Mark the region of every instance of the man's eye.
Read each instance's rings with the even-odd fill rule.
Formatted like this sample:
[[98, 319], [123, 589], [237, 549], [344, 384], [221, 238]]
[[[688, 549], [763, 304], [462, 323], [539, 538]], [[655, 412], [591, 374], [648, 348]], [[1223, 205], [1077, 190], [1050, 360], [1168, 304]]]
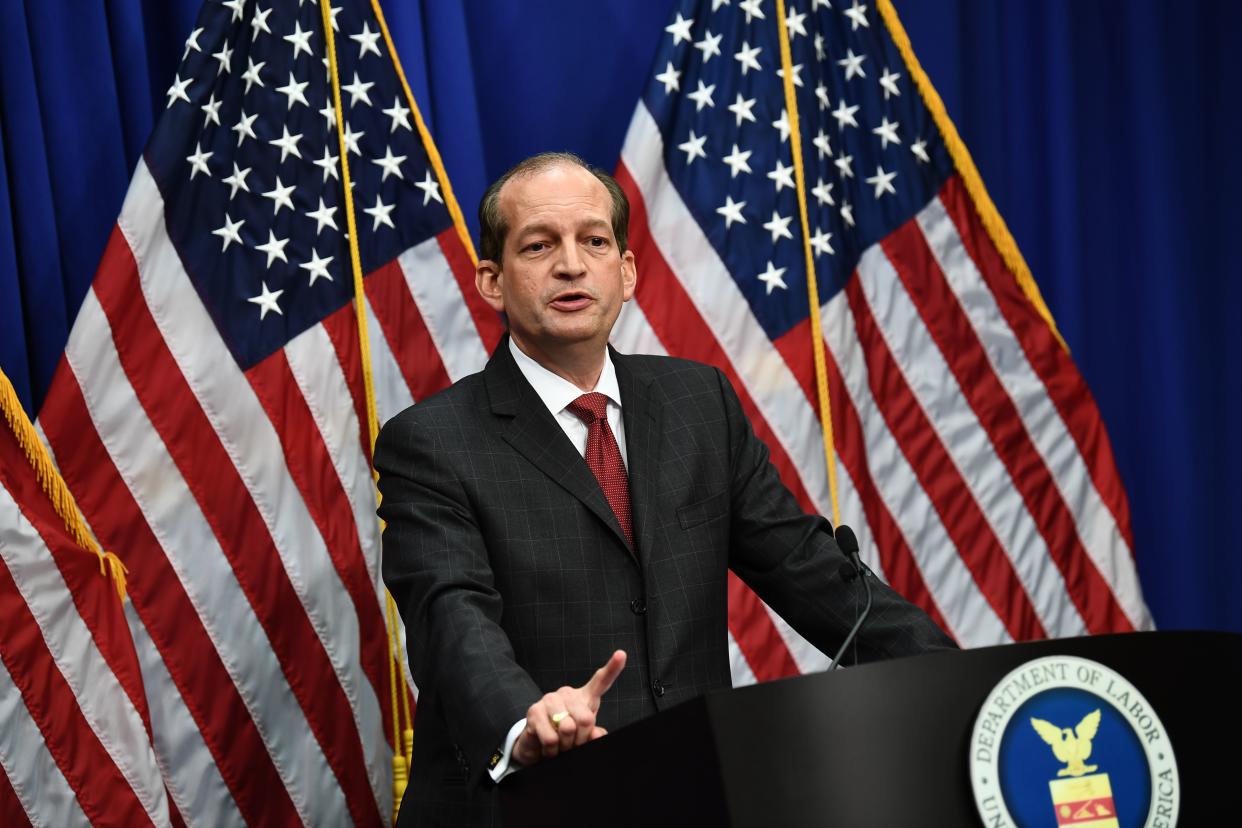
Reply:
[[531, 252], [540, 252], [545, 249], [547, 245], [541, 242], [533, 242], [527, 246], [527, 250]]
[[597, 236], [589, 238], [589, 244], [594, 247], [601, 247], [606, 246], [607, 240], [602, 237]]

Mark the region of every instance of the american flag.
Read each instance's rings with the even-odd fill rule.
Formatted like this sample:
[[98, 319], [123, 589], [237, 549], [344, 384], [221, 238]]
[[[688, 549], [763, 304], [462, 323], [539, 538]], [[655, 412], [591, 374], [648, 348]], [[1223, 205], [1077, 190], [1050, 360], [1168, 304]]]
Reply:
[[[833, 515], [813, 351], [805, 251], [809, 244], [817, 285], [840, 519], [861, 529], [864, 560], [900, 592], [923, 607], [964, 646], [1147, 628], [1152, 624], [1137, 581], [1127, 503], [1098, 411], [937, 98], [914, 58], [890, 4], [838, 0], [684, 0], [663, 32], [651, 79], [631, 121], [616, 174], [634, 206], [631, 239], [640, 271], [636, 296], [621, 318], [613, 340], [623, 350], [668, 353], [714, 363], [728, 374], [785, 482], [808, 510]], [[744, 683], [823, 667], [828, 662], [735, 580], [731, 585], [730, 628], [735, 683]], [[798, 194], [806, 199], [808, 232], [802, 232]], [[794, 90], [793, 112], [786, 102], [786, 75]], [[788, 72], [782, 59], [782, 37], [789, 42]], [[793, 152], [800, 138], [801, 176]]]
[[150, 737], [150, 718], [137, 657], [128, 634], [121, 600], [106, 576], [109, 571], [70, 527], [82, 526], [7, 378], [0, 372], [0, 615], [5, 621], [0, 643], [0, 821], [6, 825], [169, 824], [168, 800]]
[[94, 534], [129, 565], [129, 624], [149, 707], [152, 742], [176, 821], [200, 825], [385, 824], [393, 809], [394, 707], [407, 685], [393, 675], [389, 654], [359, 321], [355, 315], [344, 163], [348, 160], [360, 268], [365, 277], [366, 342], [379, 421], [481, 366], [501, 335], [501, 323], [473, 290], [473, 250], [401, 73], [377, 7], [360, 0], [333, 0], [330, 10], [341, 109], [335, 108], [327, 34], [320, 2], [207, 1], [187, 42], [181, 63], [39, 417], [48, 443]]

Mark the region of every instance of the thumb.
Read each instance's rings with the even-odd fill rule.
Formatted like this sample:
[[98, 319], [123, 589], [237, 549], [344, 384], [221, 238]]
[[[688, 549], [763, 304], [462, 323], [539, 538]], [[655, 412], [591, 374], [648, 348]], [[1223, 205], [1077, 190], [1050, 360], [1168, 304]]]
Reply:
[[625, 666], [627, 658], [625, 651], [617, 649], [606, 663], [595, 672], [584, 687], [585, 691], [590, 695], [595, 703], [610, 689]]

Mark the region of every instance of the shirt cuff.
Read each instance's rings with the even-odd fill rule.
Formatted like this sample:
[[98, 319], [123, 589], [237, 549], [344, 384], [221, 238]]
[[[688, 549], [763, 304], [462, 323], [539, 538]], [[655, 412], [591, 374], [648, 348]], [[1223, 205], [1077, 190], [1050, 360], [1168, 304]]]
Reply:
[[509, 774], [520, 769], [519, 765], [511, 761], [511, 755], [514, 744], [525, 726], [527, 719], [521, 718], [511, 728], [502, 749], [489, 767], [489, 774], [494, 782], [498, 783]]

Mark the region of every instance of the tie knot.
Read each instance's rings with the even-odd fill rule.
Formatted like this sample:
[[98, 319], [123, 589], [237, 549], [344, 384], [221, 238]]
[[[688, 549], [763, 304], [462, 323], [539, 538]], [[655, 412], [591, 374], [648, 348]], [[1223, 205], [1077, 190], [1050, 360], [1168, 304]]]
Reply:
[[568, 405], [567, 409], [588, 424], [605, 418], [606, 414], [608, 398], [603, 394], [598, 392], [592, 392], [579, 397]]

